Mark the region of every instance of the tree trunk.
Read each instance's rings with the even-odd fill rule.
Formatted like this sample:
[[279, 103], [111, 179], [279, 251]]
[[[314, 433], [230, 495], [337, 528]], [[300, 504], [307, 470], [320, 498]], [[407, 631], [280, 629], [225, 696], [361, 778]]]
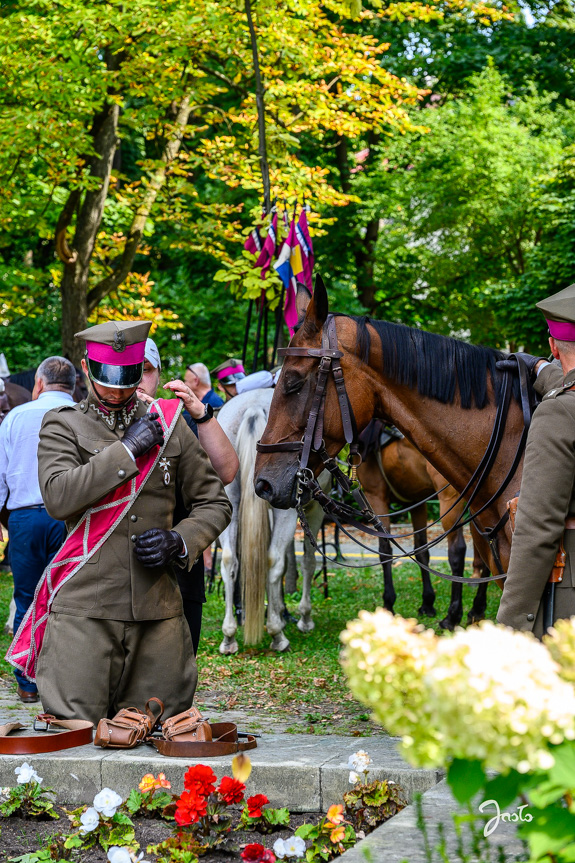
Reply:
[[97, 188], [86, 192], [78, 214], [75, 233], [72, 245], [74, 254], [64, 266], [61, 288], [62, 308], [62, 351], [75, 365], [79, 366], [83, 351], [83, 344], [74, 339], [74, 333], [86, 327], [88, 308], [87, 301], [89, 269], [97, 235], [101, 222], [105, 201], [107, 196], [110, 176], [117, 140], [117, 131], [120, 107], [116, 104], [108, 104], [94, 120], [93, 129], [94, 149], [98, 155], [93, 157], [89, 174], [100, 181]]
[[271, 208], [271, 196], [265, 125], [264, 89], [260, 70], [257, 41], [251, 10], [251, 0], [245, 0], [245, 9], [250, 35], [256, 87], [256, 99], [258, 118], [258, 146], [264, 194], [264, 209], [267, 214]]
[[374, 311], [376, 305], [375, 298], [377, 287], [374, 281], [375, 251], [379, 230], [379, 218], [373, 218], [367, 224], [364, 237], [358, 237], [355, 251], [357, 288], [357, 294], [362, 303], [370, 312]]

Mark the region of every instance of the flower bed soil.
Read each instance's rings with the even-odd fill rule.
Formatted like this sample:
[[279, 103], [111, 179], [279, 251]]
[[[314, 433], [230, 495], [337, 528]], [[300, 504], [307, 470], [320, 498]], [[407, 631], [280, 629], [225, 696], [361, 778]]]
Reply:
[[[6, 861], [11, 858], [47, 847], [55, 834], [70, 832], [70, 822], [60, 807], [55, 806], [60, 816], [60, 820], [40, 821], [15, 817], [5, 818], [0, 817], [0, 861]], [[148, 845], [158, 843], [172, 835], [173, 822], [134, 817], [134, 821], [136, 837], [145, 860], [152, 862], [158, 859], [156, 855], [148, 854], [146, 850]], [[293, 835], [294, 830], [303, 823], [315, 823], [321, 818], [316, 811], [312, 813], [293, 813], [290, 817], [290, 828], [263, 836], [255, 831], [239, 831], [231, 835], [237, 839], [238, 848], [248, 843], [257, 842], [272, 850], [276, 838], [287, 838]], [[107, 863], [107, 857], [101, 846], [87, 850], [74, 851], [71, 860], [83, 863]], [[199, 859], [205, 863], [241, 863], [239, 852], [234, 855], [217, 851], [208, 853]], [[240, 819], [238, 811], [235, 823]]]

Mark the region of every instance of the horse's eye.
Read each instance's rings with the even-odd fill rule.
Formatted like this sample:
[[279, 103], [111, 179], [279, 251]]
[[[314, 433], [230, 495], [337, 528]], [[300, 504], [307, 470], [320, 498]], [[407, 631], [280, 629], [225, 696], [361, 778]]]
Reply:
[[302, 389], [305, 382], [305, 378], [295, 378], [287, 379], [284, 383], [284, 393], [287, 395], [294, 394], [298, 392]]

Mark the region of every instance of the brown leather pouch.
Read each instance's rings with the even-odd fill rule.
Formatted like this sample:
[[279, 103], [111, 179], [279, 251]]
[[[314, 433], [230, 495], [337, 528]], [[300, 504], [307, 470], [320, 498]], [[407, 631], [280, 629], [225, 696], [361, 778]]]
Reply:
[[[151, 698], [146, 705], [146, 713], [134, 707], [121, 709], [112, 719], [104, 718], [99, 721], [95, 734], [94, 745], [104, 748], [132, 748], [145, 741], [162, 715], [164, 708], [163, 702], [156, 698]], [[151, 701], [157, 703], [160, 708], [159, 716], [155, 716], [150, 708]]]
[[[551, 573], [549, 579], [549, 583], [561, 583], [563, 579], [564, 571], [566, 563], [566, 554], [564, 546], [564, 537], [562, 536]], [[519, 498], [518, 496], [507, 502], [507, 505], [512, 533], [514, 532], [517, 509]], [[575, 524], [572, 518], [567, 517], [565, 524], [565, 529], [571, 529], [575, 528]]]
[[205, 720], [203, 720], [200, 713], [197, 709], [192, 707], [188, 710], [181, 713], [164, 721], [162, 725], [162, 733], [165, 740], [177, 740], [177, 742], [207, 742], [212, 741], [212, 732], [210, 724]]

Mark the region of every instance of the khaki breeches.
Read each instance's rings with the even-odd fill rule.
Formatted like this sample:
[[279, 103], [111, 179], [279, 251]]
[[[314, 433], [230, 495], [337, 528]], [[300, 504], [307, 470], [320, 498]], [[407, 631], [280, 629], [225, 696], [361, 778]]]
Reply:
[[197, 668], [188, 625], [183, 615], [169, 619], [133, 622], [88, 618], [52, 612], [49, 618], [37, 668], [37, 684], [44, 711], [64, 719], [84, 719], [97, 723], [101, 718], [114, 715], [121, 708], [135, 706], [143, 711], [147, 700], [155, 695], [165, 704], [164, 719], [191, 707], [197, 683]]

